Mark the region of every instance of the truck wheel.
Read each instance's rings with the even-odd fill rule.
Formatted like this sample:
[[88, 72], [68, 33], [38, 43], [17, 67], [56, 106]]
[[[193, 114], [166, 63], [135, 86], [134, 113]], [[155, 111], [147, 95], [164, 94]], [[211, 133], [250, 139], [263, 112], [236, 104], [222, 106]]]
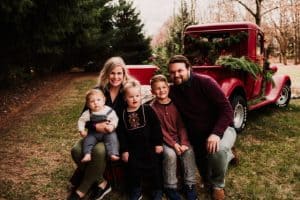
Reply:
[[290, 86], [286, 84], [287, 85], [284, 85], [282, 89], [279, 97], [277, 101], [276, 100], [276, 105], [279, 107], [284, 107], [288, 106], [291, 96], [291, 90]]
[[245, 98], [239, 95], [236, 95], [231, 98], [231, 104], [233, 109], [234, 115], [233, 120], [234, 128], [235, 128], [237, 132], [241, 132], [244, 128], [246, 124], [247, 114], [247, 106]]

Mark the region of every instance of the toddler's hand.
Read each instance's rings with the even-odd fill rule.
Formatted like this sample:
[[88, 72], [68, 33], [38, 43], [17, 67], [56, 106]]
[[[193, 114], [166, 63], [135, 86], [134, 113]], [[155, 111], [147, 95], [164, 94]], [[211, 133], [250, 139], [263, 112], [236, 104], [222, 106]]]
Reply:
[[128, 162], [129, 154], [129, 152], [125, 152], [123, 153], [122, 154], [122, 159], [124, 162]]
[[180, 147], [181, 153], [184, 153], [187, 149], [188, 151], [189, 147], [185, 145], [181, 145]]
[[175, 143], [174, 148], [177, 155], [181, 155], [182, 151], [181, 153], [181, 146], [177, 143]]
[[80, 131], [80, 134], [83, 138], [87, 136], [87, 131]]
[[155, 153], [158, 154], [162, 153], [163, 151], [163, 146], [155, 146]]

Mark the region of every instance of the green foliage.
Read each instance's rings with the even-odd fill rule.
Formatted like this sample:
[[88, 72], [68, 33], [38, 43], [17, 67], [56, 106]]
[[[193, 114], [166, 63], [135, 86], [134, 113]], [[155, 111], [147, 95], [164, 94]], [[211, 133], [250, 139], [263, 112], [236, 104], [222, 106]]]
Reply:
[[139, 13], [134, 9], [132, 1], [119, 0], [118, 4], [115, 8], [115, 12], [113, 18], [113, 23], [115, 31], [113, 36], [114, 40], [112, 46], [114, 53], [123, 57], [127, 64], [140, 64], [149, 58], [151, 54], [150, 45], [150, 38], [145, 38], [142, 32], [144, 26], [139, 18]]
[[[119, 55], [124, 56], [126, 61], [130, 63], [141, 63], [150, 56], [149, 38], [145, 38], [142, 32], [143, 25], [139, 18], [139, 14], [135, 12], [132, 2], [120, 1], [119, 4], [114, 6], [113, 0], [88, 0], [84, 1], [78, 0], [12, 0], [12, 1], [0, 1], [0, 21], [1, 25], [0, 40], [1, 44], [0, 49], [0, 80], [1, 86], [6, 87], [7, 84], [19, 84], [21, 80], [31, 78], [35, 75], [67, 70], [72, 66], [80, 66], [91, 61], [97, 64], [102, 63], [109, 57], [113, 55]], [[93, 67], [98, 71], [99, 67]]]
[[174, 21], [171, 25], [169, 32], [169, 38], [166, 43], [166, 46], [169, 52], [171, 52], [171, 55], [180, 54], [184, 53], [183, 52], [183, 47], [184, 31], [188, 25], [196, 24], [196, 22], [191, 14], [191, 11], [189, 11], [188, 6], [186, 0], [182, 0], [181, 3], [181, 7], [179, 11], [179, 14], [174, 17]]
[[257, 78], [257, 75], [263, 75], [265, 80], [268, 82], [271, 81], [273, 85], [275, 84], [272, 77], [274, 75], [269, 71], [267, 70], [265, 71], [257, 64], [245, 58], [244, 56], [240, 58], [237, 58], [229, 56], [225, 56], [223, 57], [219, 57], [219, 58], [216, 62], [217, 65], [221, 65], [224, 67], [234, 71], [242, 71], [246, 72], [250, 74], [255, 78]]
[[168, 75], [167, 63], [172, 56], [178, 54], [182, 54], [183, 52], [183, 48], [184, 30], [185, 30], [187, 26], [192, 25], [197, 23], [194, 19], [194, 17], [191, 10], [189, 10], [188, 5], [186, 0], [181, 0], [181, 6], [179, 12], [173, 19], [168, 32], [169, 34], [167, 40], [162, 44], [154, 49], [155, 58], [153, 62], [158, 66], [160, 67], [159, 73], [164, 73], [162, 74]]
[[111, 45], [113, 26], [112, 17], [114, 13], [114, 10], [111, 4], [109, 4], [110, 0], [92, 0], [88, 1], [81, 1], [78, 4], [78, 8], [75, 12], [73, 17], [74, 23], [73, 31], [69, 33], [64, 44], [66, 45], [66, 55], [70, 64], [79, 64], [86, 63], [91, 60], [97, 62], [100, 56], [101, 60], [102, 61], [108, 57], [111, 50]]
[[257, 64], [246, 59], [245, 57], [237, 58], [229, 56], [224, 56], [226, 57], [220, 57], [216, 62], [217, 65], [221, 65], [224, 67], [234, 71], [244, 71], [249, 73], [255, 78], [256, 78], [258, 74], [262, 74], [262, 70], [260, 66]]
[[198, 35], [186, 35], [184, 40], [185, 45], [184, 54], [191, 60], [192, 64], [199, 65], [204, 65], [215, 64], [216, 60], [224, 53], [229, 54], [233, 54], [235, 58], [240, 53], [239, 50], [238, 45], [245, 44], [248, 36], [247, 32], [242, 31], [235, 34], [230, 34], [225, 32], [219, 33], [209, 32], [205, 33], [201, 33]]
[[1, 69], [1, 73], [6, 74], [11, 73], [12, 65], [19, 72], [15, 73], [15, 78], [11, 79], [7, 76], [3, 80], [1, 76], [0, 81], [11, 82], [16, 82], [23, 79], [22, 72], [25, 71], [46, 72], [57, 71], [64, 58], [64, 54], [66, 50], [65, 45], [67, 39], [74, 30], [76, 19], [74, 15], [78, 16], [79, 4], [79, 0], [72, 1], [68, 0], [26, 0], [22, 1], [2, 1], [0, 4], [0, 21], [2, 26], [2, 30], [0, 34], [1, 45], [0, 50], [1, 57], [0, 61]]

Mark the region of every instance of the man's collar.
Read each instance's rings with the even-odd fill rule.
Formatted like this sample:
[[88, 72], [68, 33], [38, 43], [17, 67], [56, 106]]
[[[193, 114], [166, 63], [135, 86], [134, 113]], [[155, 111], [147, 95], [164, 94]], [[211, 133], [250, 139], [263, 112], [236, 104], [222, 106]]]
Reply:
[[193, 73], [191, 72], [190, 71], [190, 76], [188, 80], [177, 86], [182, 90], [183, 90], [192, 86], [192, 81], [194, 77]]

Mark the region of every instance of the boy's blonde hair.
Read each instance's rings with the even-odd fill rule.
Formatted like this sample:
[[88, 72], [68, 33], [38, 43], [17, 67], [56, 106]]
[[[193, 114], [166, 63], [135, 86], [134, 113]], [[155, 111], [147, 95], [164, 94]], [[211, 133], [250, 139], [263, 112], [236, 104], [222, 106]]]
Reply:
[[140, 82], [134, 79], [131, 79], [126, 82], [125, 83], [123, 87], [124, 94], [125, 94], [127, 93], [129, 88], [139, 88], [137, 89], [141, 90], [141, 86]]
[[161, 74], [157, 74], [159, 75], [154, 75], [151, 79], [150, 81], [151, 89], [155, 83], [158, 82], [165, 82], [168, 87], [168, 81], [166, 77], [167, 76], [165, 76]]
[[102, 88], [100, 89], [108, 88], [109, 86], [109, 77], [112, 70], [117, 67], [121, 67], [123, 72], [124, 77], [122, 85], [123, 84], [130, 79], [130, 77], [128, 73], [128, 71], [125, 66], [126, 66], [125, 62], [124, 61], [121, 57], [110, 57], [105, 63], [100, 73], [98, 80], [98, 87]]
[[101, 96], [101, 98], [103, 98], [105, 102], [105, 96], [103, 92], [101, 90], [97, 89], [93, 89], [89, 90], [86, 94], [86, 104], [89, 102], [90, 98], [92, 95], [96, 95], [97, 94]]

